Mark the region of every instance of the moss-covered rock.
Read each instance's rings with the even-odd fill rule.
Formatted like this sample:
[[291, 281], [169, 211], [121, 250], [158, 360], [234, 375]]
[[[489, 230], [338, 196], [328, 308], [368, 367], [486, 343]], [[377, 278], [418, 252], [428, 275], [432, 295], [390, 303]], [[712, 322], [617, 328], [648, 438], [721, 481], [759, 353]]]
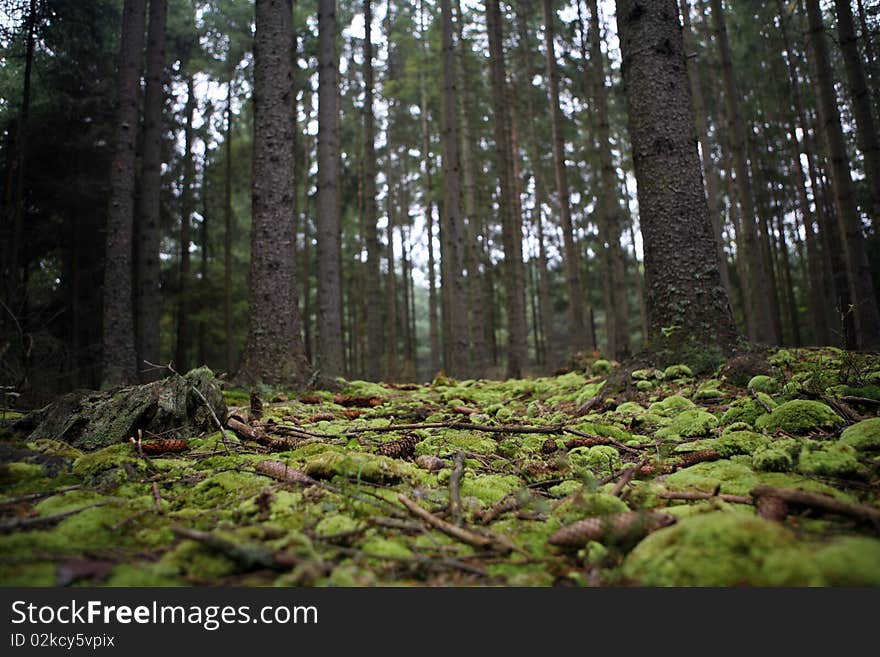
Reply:
[[771, 433], [778, 431], [783, 431], [794, 434], [801, 434], [818, 429], [833, 429], [843, 424], [843, 420], [828, 406], [824, 403], [811, 400], [791, 400], [777, 407], [771, 413], [756, 420], [756, 428], [762, 429]]
[[651, 404], [648, 409], [649, 413], [660, 417], [671, 418], [684, 411], [695, 409], [696, 405], [691, 400], [679, 395], [671, 395], [663, 400]]
[[[670, 527], [659, 530], [646, 538], [627, 556], [623, 566], [624, 575], [644, 586], [730, 586], [753, 585], [808, 585], [821, 583], [821, 575], [808, 556], [800, 553], [795, 536], [782, 526], [745, 513], [723, 511], [687, 517]], [[784, 554], [787, 562], [785, 572], [780, 573], [777, 567], [779, 554]]]
[[603, 359], [598, 359], [590, 366], [590, 370], [593, 375], [601, 375], [609, 373], [611, 370], [611, 364], [609, 360]]
[[770, 376], [764, 375], [756, 375], [749, 380], [747, 387], [750, 392], [755, 393], [761, 392], [768, 394], [774, 394], [779, 391], [779, 382]]
[[[746, 397], [738, 399], [732, 403], [722, 417], [720, 421], [721, 425], [728, 425], [736, 423], [744, 423], [750, 428], [755, 427], [757, 420], [761, 417], [767, 414], [765, 408], [755, 399]], [[778, 405], [770, 399], [768, 405], [772, 409]]]
[[794, 465], [794, 460], [791, 454], [786, 450], [774, 445], [767, 445], [756, 450], [752, 457], [753, 466], [756, 470], [772, 472], [786, 472], [791, 471]]
[[522, 483], [520, 479], [512, 475], [487, 474], [474, 477], [464, 477], [461, 483], [461, 495], [474, 497], [486, 504], [493, 504], [522, 487]]
[[100, 487], [108, 487], [117, 485], [129, 479], [129, 473], [144, 474], [148, 469], [147, 463], [136, 454], [131, 444], [125, 443], [107, 447], [94, 452], [85, 453], [73, 463], [73, 473], [84, 480], [90, 485]]
[[562, 524], [568, 524], [585, 518], [602, 516], [625, 512], [630, 510], [626, 503], [616, 497], [606, 493], [590, 492], [582, 488], [580, 491], [562, 500], [551, 512], [551, 516], [556, 519]]
[[693, 377], [693, 372], [689, 366], [682, 364], [674, 364], [665, 368], [663, 375], [664, 380], [673, 380]]
[[859, 451], [873, 450], [880, 449], [880, 417], [877, 417], [861, 421], [847, 428], [841, 433], [840, 440], [841, 443], [851, 446]]
[[657, 438], [680, 440], [686, 438], [707, 435], [717, 426], [718, 420], [713, 414], [700, 410], [695, 409], [684, 411], [675, 416], [670, 424], [657, 432]]
[[631, 374], [632, 378], [637, 381], [641, 381], [655, 379], [660, 381], [663, 377], [663, 372], [654, 368], [650, 368], [646, 369], [642, 369], [634, 370]]
[[337, 476], [377, 483], [395, 483], [405, 478], [419, 479], [422, 473], [413, 465], [396, 459], [374, 454], [349, 451], [351, 452], [326, 452], [313, 457], [304, 465], [304, 470], [309, 476], [319, 479], [327, 479]]
[[719, 438], [704, 439], [682, 444], [676, 447], [675, 452], [684, 452], [711, 449], [716, 450], [721, 456], [726, 457], [737, 455], [751, 454], [761, 447], [769, 443], [770, 439], [764, 435], [749, 431], [735, 431], [722, 434]]

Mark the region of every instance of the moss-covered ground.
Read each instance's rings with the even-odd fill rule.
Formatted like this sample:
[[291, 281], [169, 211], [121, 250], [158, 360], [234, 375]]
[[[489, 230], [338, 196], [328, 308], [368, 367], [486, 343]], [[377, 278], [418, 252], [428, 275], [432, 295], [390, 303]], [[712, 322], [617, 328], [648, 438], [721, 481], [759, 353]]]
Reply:
[[[454, 381], [442, 376], [425, 385], [386, 385], [346, 380], [335, 392], [262, 391], [262, 418], [250, 416], [248, 391], [226, 391], [231, 414], [275, 441], [253, 442], [231, 430], [192, 437], [175, 452], [148, 453], [127, 442], [93, 452], [0, 429], [0, 585], [108, 585], [112, 586], [269, 585], [363, 586], [374, 585], [880, 585], [880, 358], [826, 349], [772, 351], [752, 373], [731, 365], [697, 378], [686, 363], [664, 370], [636, 370], [627, 388], [595, 400], [616, 364], [606, 361], [555, 377], [504, 381]], [[758, 485], [807, 492], [845, 504], [859, 512], [844, 514], [806, 503], [769, 508], [753, 496]]]

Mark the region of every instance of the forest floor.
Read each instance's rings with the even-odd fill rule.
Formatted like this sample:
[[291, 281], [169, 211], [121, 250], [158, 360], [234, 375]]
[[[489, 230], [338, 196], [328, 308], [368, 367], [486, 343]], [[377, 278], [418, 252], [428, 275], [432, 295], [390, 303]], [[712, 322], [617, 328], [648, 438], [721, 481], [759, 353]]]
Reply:
[[685, 365], [634, 372], [625, 392], [597, 397], [613, 364], [599, 359], [581, 371], [553, 377], [505, 381], [456, 381], [440, 376], [425, 386], [346, 382], [338, 393], [319, 391], [299, 396], [264, 390], [261, 411], [242, 391], [225, 391], [233, 429], [179, 441], [122, 443], [87, 453], [61, 442], [0, 430], [0, 585], [340, 585], [602, 585], [880, 585], [880, 357], [825, 350], [774, 350], [758, 369], [733, 362], [712, 377], [695, 377]]

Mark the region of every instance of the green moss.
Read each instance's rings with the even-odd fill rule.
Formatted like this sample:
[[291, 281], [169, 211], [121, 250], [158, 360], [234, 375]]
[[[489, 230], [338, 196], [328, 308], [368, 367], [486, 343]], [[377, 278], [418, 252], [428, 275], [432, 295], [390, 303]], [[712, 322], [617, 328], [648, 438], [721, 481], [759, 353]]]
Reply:
[[129, 479], [125, 468], [140, 474], [147, 472], [147, 463], [136, 455], [130, 444], [117, 444], [93, 452], [87, 453], [76, 460], [73, 465], [73, 473], [93, 486], [113, 486]]
[[4, 587], [49, 587], [56, 586], [57, 580], [57, 568], [55, 563], [42, 563], [0, 564], [0, 584]]
[[706, 435], [710, 433], [712, 429], [716, 427], [718, 423], [717, 418], [711, 414], [701, 410], [694, 409], [682, 412], [675, 416], [670, 424], [656, 433], [657, 438], [679, 440], [685, 438]]
[[721, 493], [740, 495], [747, 495], [758, 482], [756, 475], [748, 466], [728, 460], [720, 460], [712, 462], [703, 462], [669, 475], [666, 481], [666, 486], [672, 490], [699, 490], [705, 492], [713, 492], [719, 485]]
[[314, 456], [305, 464], [304, 469], [307, 474], [315, 478], [326, 479], [339, 476], [377, 483], [393, 483], [405, 478], [420, 480], [422, 474], [415, 466], [396, 459], [374, 454], [350, 451], [351, 452], [327, 452]]
[[611, 364], [609, 360], [603, 359], [598, 359], [590, 366], [590, 370], [593, 375], [603, 375], [609, 373], [611, 370]]
[[475, 432], [447, 430], [440, 434], [432, 436], [422, 441], [415, 446], [415, 456], [430, 455], [445, 457], [460, 451], [465, 451], [489, 455], [498, 452], [498, 443], [486, 434]]
[[654, 379], [658, 379], [659, 380], [663, 378], [663, 373], [659, 370], [652, 368], [647, 369], [641, 369], [633, 371], [631, 375], [634, 380], [638, 381]]
[[682, 444], [676, 447], [675, 452], [686, 452], [709, 449], [713, 449], [723, 456], [728, 457], [739, 454], [751, 454], [760, 447], [770, 442], [769, 438], [751, 431], [734, 431], [724, 434], [719, 438], [704, 439]]
[[88, 490], [73, 490], [48, 497], [35, 505], [35, 510], [42, 516], [52, 515], [68, 511], [101, 501], [105, 497], [98, 493]]
[[880, 417], [873, 418], [861, 421], [845, 429], [840, 436], [840, 442], [844, 444], [849, 445], [859, 451], [880, 449]]
[[655, 385], [652, 381], [643, 380], [636, 382], [636, 386], [637, 390], [644, 392], [653, 389]]
[[880, 586], [880, 541], [863, 537], [843, 537], [816, 551], [814, 557], [815, 563], [822, 574], [826, 585], [837, 586]]
[[169, 568], [164, 564], [140, 563], [136, 564], [122, 564], [115, 567], [106, 581], [101, 584], [111, 587], [166, 587], [185, 586], [186, 582], [169, 573]]
[[522, 482], [517, 476], [509, 475], [489, 474], [463, 478], [461, 485], [461, 495], [474, 497], [487, 504], [495, 503], [522, 487]]
[[735, 422], [731, 424], [726, 426], [725, 425], [722, 431], [722, 435], [740, 431], [751, 431], [752, 426], [747, 423], [743, 422]]
[[[811, 566], [809, 559], [796, 553], [797, 541], [791, 532], [779, 525], [745, 513], [722, 511], [684, 518], [675, 525], [658, 531], [644, 539], [627, 557], [623, 566], [623, 574], [644, 586], [725, 586], [783, 584], [813, 584], [818, 580], [815, 566]], [[779, 562], [770, 558], [784, 552], [788, 561], [786, 572], [780, 573], [776, 567]]]
[[694, 396], [694, 399], [701, 400], [714, 400], [724, 398], [725, 394], [721, 389], [722, 382], [717, 379], [710, 379], [700, 384]]
[[[763, 406], [754, 399], [750, 398], [741, 398], [732, 403], [722, 417], [720, 421], [721, 425], [728, 425], [736, 423], [744, 423], [750, 428], [754, 427], [758, 419], [767, 414]], [[771, 399], [770, 408], [775, 408], [776, 404]]]
[[412, 551], [401, 542], [396, 540], [380, 537], [373, 537], [360, 546], [362, 551], [371, 556], [375, 556], [380, 558], [399, 559], [408, 559], [413, 557]]
[[586, 518], [625, 512], [629, 510], [625, 502], [617, 497], [604, 493], [593, 493], [583, 490], [566, 498], [552, 510], [551, 515], [562, 524], [566, 524]]
[[833, 429], [844, 422], [830, 407], [823, 403], [811, 400], [791, 400], [775, 408], [770, 414], [759, 418], [756, 422], [756, 427], [770, 432], [783, 431], [794, 434], [802, 434], [815, 429]]
[[757, 450], [752, 456], [753, 466], [756, 470], [772, 472], [787, 472], [792, 470], [794, 465], [794, 460], [791, 455], [785, 450], [773, 445], [768, 445]]
[[586, 468], [602, 476], [607, 476], [622, 471], [622, 462], [618, 450], [610, 445], [599, 445], [591, 447], [580, 447], [572, 449], [569, 453], [569, 460], [574, 468]]
[[200, 508], [216, 508], [236, 500], [240, 500], [258, 494], [265, 484], [265, 479], [249, 474], [230, 471], [216, 474], [205, 479], [196, 485], [187, 499], [187, 504]]
[[332, 537], [352, 533], [358, 530], [360, 525], [357, 521], [349, 516], [341, 514], [334, 514], [322, 518], [315, 527], [315, 531], [318, 536], [325, 537]]
[[798, 469], [805, 474], [809, 474], [839, 477], [846, 477], [857, 473], [859, 469], [859, 462], [857, 458], [857, 451], [852, 446], [841, 443], [832, 443], [819, 446], [805, 445], [800, 454]]
[[666, 367], [663, 373], [663, 378], [666, 380], [672, 380], [688, 378], [692, 377], [693, 375], [691, 368], [683, 364], [677, 364]]
[[165, 554], [160, 561], [162, 570], [172, 576], [181, 575], [199, 581], [214, 581], [234, 573], [237, 565], [232, 561], [198, 542], [190, 540], [184, 540], [174, 548]]
[[65, 442], [49, 439], [38, 439], [34, 441], [26, 444], [28, 448], [47, 455], [56, 456], [72, 460], [79, 458], [83, 453], [82, 451]]
[[558, 498], [562, 498], [572, 494], [584, 487], [582, 483], [574, 480], [568, 480], [547, 489], [548, 493], [553, 497]]
[[45, 474], [41, 465], [19, 462], [13, 462], [0, 465], [0, 487], [6, 489], [10, 489], [35, 480], [46, 480]]
[[616, 426], [609, 424], [594, 422], [587, 422], [576, 425], [577, 429], [583, 432], [603, 437], [612, 438], [620, 442], [628, 441], [632, 438], [631, 434]]
[[762, 392], [768, 394], [774, 394], [779, 391], [779, 383], [772, 377], [765, 375], [757, 375], [752, 377], [748, 383], [748, 390], [753, 393]]
[[658, 416], [666, 418], [671, 418], [684, 411], [695, 409], [696, 405], [688, 399], [679, 395], [672, 395], [663, 400], [652, 404], [648, 408], [649, 413]]

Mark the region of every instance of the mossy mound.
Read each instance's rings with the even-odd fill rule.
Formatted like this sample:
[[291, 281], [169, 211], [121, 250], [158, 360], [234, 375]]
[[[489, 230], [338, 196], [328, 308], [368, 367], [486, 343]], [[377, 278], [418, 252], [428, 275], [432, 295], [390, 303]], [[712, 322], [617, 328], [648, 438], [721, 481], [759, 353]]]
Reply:
[[308, 460], [304, 467], [304, 471], [310, 476], [319, 479], [330, 479], [336, 476], [376, 483], [395, 483], [404, 478], [418, 479], [420, 475], [419, 470], [410, 464], [404, 463], [398, 460], [379, 455], [357, 452], [325, 452]]
[[847, 428], [841, 433], [840, 442], [850, 446], [860, 451], [875, 450], [880, 449], [880, 417], [861, 421]]
[[756, 421], [755, 427], [771, 433], [779, 431], [795, 434], [804, 434], [816, 429], [829, 430], [840, 426], [844, 421], [827, 405], [821, 402], [799, 399], [786, 402], [776, 408], [769, 414], [759, 417]]
[[717, 418], [713, 415], [705, 411], [693, 409], [684, 411], [675, 416], [670, 424], [657, 432], [657, 437], [678, 440], [698, 436], [708, 435], [718, 424]]

